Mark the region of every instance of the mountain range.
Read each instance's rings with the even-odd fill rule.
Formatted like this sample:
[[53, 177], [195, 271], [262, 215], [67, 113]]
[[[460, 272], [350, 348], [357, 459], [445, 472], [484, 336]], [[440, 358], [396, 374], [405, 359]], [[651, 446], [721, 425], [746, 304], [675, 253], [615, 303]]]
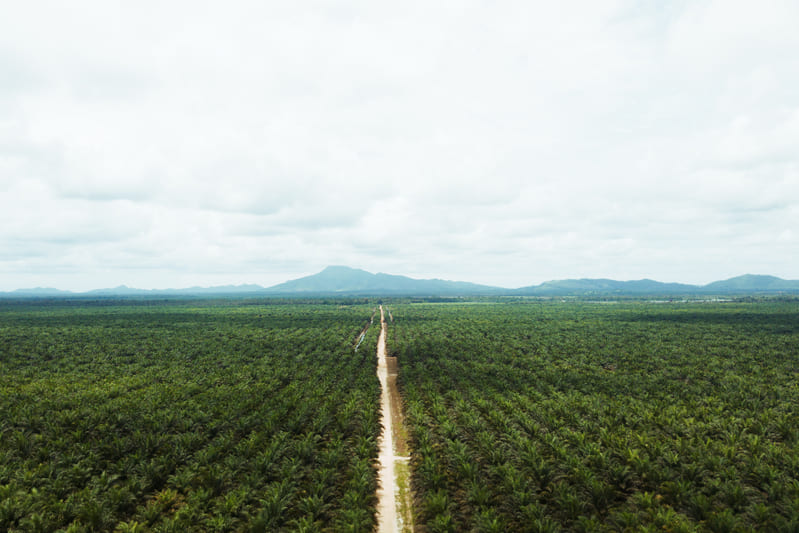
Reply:
[[265, 288], [255, 284], [147, 290], [132, 288], [123, 285], [115, 288], [94, 290], [80, 293], [48, 288], [22, 289], [10, 292], [0, 293], [1, 297], [66, 297], [70, 296], [93, 297], [132, 296], [230, 296], [238, 295], [271, 296], [355, 295], [366, 296], [485, 296], [507, 295], [528, 296], [601, 295], [666, 295], [776, 293], [799, 293], [799, 280], [786, 280], [773, 276], [749, 274], [703, 285], [658, 282], [650, 279], [623, 281], [608, 279], [573, 279], [559, 280], [513, 289], [438, 279], [416, 279], [405, 276], [381, 273], [375, 274], [363, 270], [342, 266], [330, 266], [318, 273]]

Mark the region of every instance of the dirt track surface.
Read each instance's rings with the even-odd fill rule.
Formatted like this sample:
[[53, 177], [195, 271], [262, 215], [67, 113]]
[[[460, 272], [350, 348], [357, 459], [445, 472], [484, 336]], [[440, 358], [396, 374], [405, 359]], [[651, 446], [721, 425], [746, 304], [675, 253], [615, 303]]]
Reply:
[[[381, 413], [383, 429], [379, 445], [378, 469], [379, 487], [377, 492], [378, 500], [378, 532], [397, 532], [412, 531], [409, 503], [408, 494], [400, 495], [395, 468], [397, 461], [406, 462], [408, 458], [402, 426], [401, 404], [396, 384], [397, 372], [397, 362], [395, 357], [388, 357], [386, 351], [386, 324], [382, 306], [380, 306], [381, 318], [381, 332], [379, 337], [377, 354], [378, 360], [377, 374], [381, 385]], [[403, 497], [406, 503], [400, 513], [398, 497]]]

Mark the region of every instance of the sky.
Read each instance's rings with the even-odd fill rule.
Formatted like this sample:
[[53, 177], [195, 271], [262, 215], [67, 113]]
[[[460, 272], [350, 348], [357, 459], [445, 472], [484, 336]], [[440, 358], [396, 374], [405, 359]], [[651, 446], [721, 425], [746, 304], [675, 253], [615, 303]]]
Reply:
[[171, 288], [249, 283], [268, 286], [340, 265], [419, 278], [439, 278], [515, 287], [568, 278], [650, 279], [702, 284], [747, 273], [799, 277], [799, 1], [772, 1], [435, 2], [325, 1], [31, 1], [0, 4], [0, 291], [36, 287], [82, 290], [108, 287]]

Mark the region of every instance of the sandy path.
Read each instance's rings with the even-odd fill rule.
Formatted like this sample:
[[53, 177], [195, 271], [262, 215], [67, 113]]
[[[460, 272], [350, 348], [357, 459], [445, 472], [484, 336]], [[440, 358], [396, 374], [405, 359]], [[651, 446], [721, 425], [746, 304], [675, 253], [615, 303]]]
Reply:
[[[404, 513], [398, 511], [398, 497], [408, 497], [400, 494], [395, 467], [397, 462], [407, 462], [408, 457], [395, 454], [395, 431], [402, 429], [393, 427], [396, 421], [401, 425], [401, 411], [399, 397], [396, 386], [397, 367], [395, 358], [386, 356], [386, 324], [382, 306], [380, 306], [381, 320], [381, 332], [379, 337], [377, 354], [378, 360], [377, 374], [381, 385], [381, 417], [383, 429], [379, 444], [378, 489], [378, 532], [396, 532], [413, 531], [409, 518], [410, 510], [406, 504], [403, 509]], [[401, 436], [397, 442], [400, 453], [404, 454], [406, 449]]]

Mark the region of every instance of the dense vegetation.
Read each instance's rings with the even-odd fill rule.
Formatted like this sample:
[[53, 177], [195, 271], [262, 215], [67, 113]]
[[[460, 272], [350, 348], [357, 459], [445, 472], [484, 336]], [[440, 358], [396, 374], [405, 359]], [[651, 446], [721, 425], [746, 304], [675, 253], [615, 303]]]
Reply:
[[413, 485], [420, 531], [799, 531], [799, 306], [796, 301], [762, 303], [603, 304], [534, 302], [492, 305], [408, 304], [391, 306], [394, 320], [389, 336], [389, 348], [400, 360], [400, 387], [404, 397], [412, 449]]
[[0, 531], [329, 531], [370, 531], [374, 525], [376, 439], [379, 432], [379, 385], [375, 373], [376, 326], [370, 329], [357, 352], [353, 347], [374, 309], [373, 305], [310, 304], [173, 301], [167, 303], [98, 301], [0, 302]]
[[[400, 357], [400, 379], [411, 443], [417, 522], [421, 531], [799, 531], [799, 303], [772, 302], [655, 304], [629, 302], [616, 305], [527, 301], [508, 303], [397, 303], [388, 307], [389, 350]], [[375, 305], [357, 301], [76, 301], [0, 302], [0, 531], [369, 531], [374, 527], [376, 439], [379, 432], [379, 385], [374, 371], [378, 327], [371, 327], [355, 350]]]

